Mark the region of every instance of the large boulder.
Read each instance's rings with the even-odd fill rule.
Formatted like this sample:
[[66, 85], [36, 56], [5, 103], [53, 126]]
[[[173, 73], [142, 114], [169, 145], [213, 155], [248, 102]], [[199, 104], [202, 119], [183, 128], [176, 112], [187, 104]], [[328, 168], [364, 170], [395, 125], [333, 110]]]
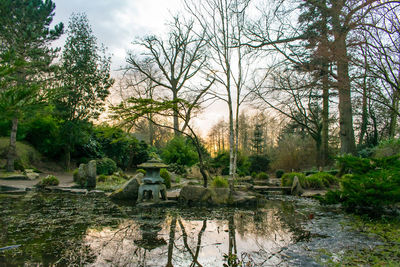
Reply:
[[138, 197], [138, 192], [140, 184], [140, 180], [144, 177], [142, 173], [139, 173], [125, 183], [118, 189], [113, 192], [110, 196], [112, 199], [121, 200], [132, 200], [136, 201]]
[[258, 198], [248, 192], [240, 191], [236, 191], [231, 194], [228, 188], [206, 188], [199, 186], [187, 185], [189, 186], [184, 186], [180, 192], [179, 201], [184, 204], [189, 205], [242, 205], [257, 204]]
[[301, 185], [298, 177], [296, 175], [293, 180], [292, 186], [291, 189], [291, 193], [292, 195], [301, 196], [304, 192], [304, 191]]
[[88, 164], [80, 164], [78, 170], [76, 177], [74, 175], [74, 181], [80, 185], [80, 186], [90, 188], [95, 188], [96, 186], [96, 162], [95, 160], [91, 160]]
[[89, 188], [95, 188], [96, 186], [96, 162], [95, 160], [91, 160], [86, 166], [86, 186]]

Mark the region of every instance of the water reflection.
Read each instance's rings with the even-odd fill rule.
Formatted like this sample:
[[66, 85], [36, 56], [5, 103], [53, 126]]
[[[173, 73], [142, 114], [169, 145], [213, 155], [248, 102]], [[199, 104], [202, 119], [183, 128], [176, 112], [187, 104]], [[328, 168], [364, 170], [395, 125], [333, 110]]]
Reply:
[[282, 249], [295, 241], [297, 233], [300, 229], [296, 229], [295, 225], [289, 224], [281, 217], [282, 211], [277, 207], [272, 206], [267, 209], [255, 210], [234, 210], [222, 209], [210, 211], [198, 210], [182, 210], [172, 209], [160, 214], [155, 210], [144, 216], [124, 221], [115, 229], [106, 228], [99, 230], [89, 229], [85, 238], [86, 244], [97, 254], [94, 265], [153, 266], [221, 266], [224, 262], [224, 255], [235, 255], [247, 262], [261, 266], [265, 264], [277, 264], [280, 260], [278, 253]]
[[284, 260], [282, 250], [304, 238], [309, 233], [304, 230], [304, 222], [309, 219], [305, 214], [309, 206], [299, 208], [294, 201], [280, 200], [268, 201], [264, 207], [256, 209], [245, 209], [223, 208], [214, 209], [196, 208], [180, 208], [139, 210], [131, 206], [117, 205], [104, 198], [96, 197], [61, 195], [38, 195], [24, 196], [17, 199], [0, 198], [0, 229], [0, 247], [19, 244], [22, 246], [15, 250], [0, 253], [0, 266], [38, 266], [69, 265], [84, 266], [165, 266], [169, 267], [188, 266], [222, 266], [227, 263], [225, 256], [235, 255], [250, 266], [264, 266], [280, 264]]

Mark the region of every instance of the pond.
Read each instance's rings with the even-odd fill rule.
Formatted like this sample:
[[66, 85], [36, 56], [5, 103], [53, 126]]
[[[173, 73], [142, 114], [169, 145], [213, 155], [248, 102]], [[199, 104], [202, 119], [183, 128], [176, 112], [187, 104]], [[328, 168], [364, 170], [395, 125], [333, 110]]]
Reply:
[[331, 261], [339, 261], [344, 250], [354, 247], [375, 245], [374, 241], [350, 230], [346, 223], [353, 218], [337, 209], [323, 207], [313, 200], [291, 197], [275, 197], [266, 201], [262, 206], [253, 209], [247, 208], [155, 208], [139, 209], [132, 205], [114, 203], [105, 197], [64, 194], [42, 194], [32, 192], [22, 196], [0, 196], [0, 228], [0, 247], [19, 245], [19, 247], [0, 251], [0, 265], [9, 266], [66, 265], [89, 266], [222, 266], [229, 263], [234, 266], [319, 266]]

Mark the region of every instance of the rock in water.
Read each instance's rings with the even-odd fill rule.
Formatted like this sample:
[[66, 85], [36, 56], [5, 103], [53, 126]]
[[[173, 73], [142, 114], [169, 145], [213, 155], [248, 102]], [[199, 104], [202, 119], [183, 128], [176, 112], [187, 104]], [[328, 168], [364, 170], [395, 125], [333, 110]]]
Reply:
[[94, 160], [90, 160], [86, 167], [86, 172], [87, 182], [86, 184], [88, 188], [95, 188], [96, 186], [96, 161]]
[[140, 184], [139, 182], [143, 177], [143, 173], [139, 173], [129, 180], [118, 189], [113, 192], [110, 196], [112, 199], [121, 200], [132, 200], [136, 201], [138, 196], [138, 192]]
[[291, 193], [292, 195], [301, 196], [304, 192], [304, 191], [299, 181], [299, 179], [296, 175], [293, 180], [292, 186], [291, 189]]

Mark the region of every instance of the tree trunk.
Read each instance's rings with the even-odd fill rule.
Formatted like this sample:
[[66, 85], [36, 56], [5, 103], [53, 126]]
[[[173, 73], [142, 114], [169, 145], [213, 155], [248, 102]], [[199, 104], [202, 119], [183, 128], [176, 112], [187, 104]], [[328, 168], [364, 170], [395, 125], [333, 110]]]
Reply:
[[64, 149], [65, 157], [65, 167], [66, 171], [69, 171], [70, 169], [70, 158], [71, 160], [70, 150], [68, 146], [67, 145]]
[[365, 83], [363, 88], [362, 103], [362, 111], [361, 124], [359, 138], [358, 143], [359, 145], [363, 144], [363, 141], [367, 130], [368, 116], [367, 97], [367, 90], [366, 85]]
[[351, 90], [349, 74], [349, 68], [347, 50], [345, 36], [340, 34], [339, 39], [335, 40], [336, 45], [337, 67], [338, 85], [339, 107], [339, 120], [340, 128], [341, 154], [355, 154], [356, 150], [355, 143], [355, 139], [353, 125], [353, 117], [351, 101]]
[[16, 150], [16, 138], [18, 126], [18, 118], [19, 117], [15, 116], [12, 121], [12, 127], [10, 137], [10, 142], [8, 151], [7, 156], [7, 171], [9, 172], [13, 172], [14, 170], [14, 162], [16, 158], [17, 155]]
[[399, 94], [398, 90], [395, 89], [393, 94], [392, 103], [392, 107], [390, 120], [389, 131], [389, 137], [393, 139], [396, 133], [397, 124], [397, 120], [399, 109]]
[[336, 59], [337, 69], [337, 86], [339, 101], [339, 118], [340, 130], [341, 154], [355, 154], [356, 150], [353, 126], [353, 118], [351, 100], [351, 90], [349, 72], [349, 62], [347, 52], [347, 47], [346, 38], [349, 30], [344, 26], [341, 25], [342, 21], [341, 22], [342, 9], [344, 6], [344, 1], [334, 1], [332, 9], [332, 21], [334, 36], [334, 58]]
[[329, 156], [329, 86], [328, 73], [327, 71], [323, 73], [324, 75], [322, 79], [323, 87], [323, 92], [322, 96], [323, 96], [322, 118], [322, 123], [321, 144], [321, 166], [325, 166], [328, 164]]
[[[181, 135], [179, 127], [179, 112], [177, 103], [174, 103], [173, 114], [173, 119], [174, 137], [179, 136]], [[177, 101], [178, 99], [177, 93], [178, 93], [176, 89], [174, 90], [173, 91], [173, 101]]]
[[229, 101], [229, 149], [229, 160], [230, 158], [229, 165], [229, 180], [228, 178], [230, 193], [234, 192], [234, 187], [233, 183], [235, 167], [234, 168], [235, 160], [234, 154], [235, 149], [234, 134], [234, 125], [233, 116], [232, 103], [233, 102]]

